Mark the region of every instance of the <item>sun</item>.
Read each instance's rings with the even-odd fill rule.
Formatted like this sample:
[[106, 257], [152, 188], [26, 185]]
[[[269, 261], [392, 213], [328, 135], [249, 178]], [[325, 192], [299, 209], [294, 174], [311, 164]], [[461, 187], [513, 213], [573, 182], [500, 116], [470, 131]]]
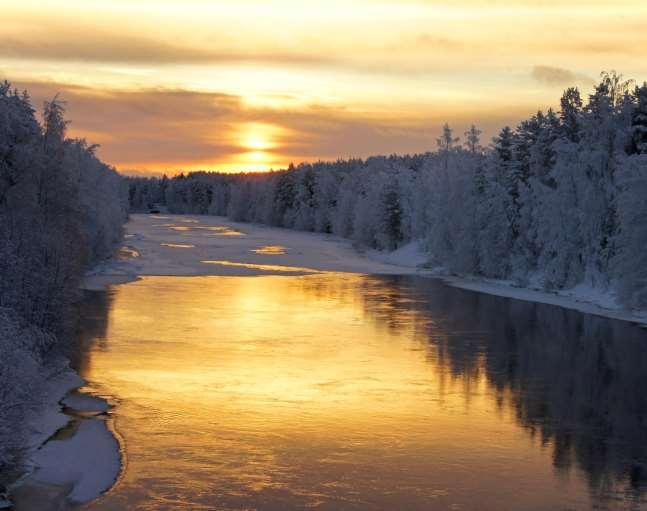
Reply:
[[272, 168], [280, 168], [283, 164], [281, 156], [277, 154], [286, 135], [286, 130], [278, 125], [260, 122], [247, 122], [239, 125], [234, 133], [234, 139], [239, 148], [239, 152], [231, 163], [234, 167], [247, 171], [261, 172], [270, 170]]
[[244, 140], [243, 145], [246, 149], [253, 151], [264, 151], [269, 149], [272, 147], [272, 143], [266, 138], [262, 134], [256, 133], [252, 133]]
[[245, 150], [253, 152], [261, 152], [270, 150], [276, 147], [277, 128], [275, 126], [259, 123], [247, 123], [242, 128], [241, 133], [240, 144]]

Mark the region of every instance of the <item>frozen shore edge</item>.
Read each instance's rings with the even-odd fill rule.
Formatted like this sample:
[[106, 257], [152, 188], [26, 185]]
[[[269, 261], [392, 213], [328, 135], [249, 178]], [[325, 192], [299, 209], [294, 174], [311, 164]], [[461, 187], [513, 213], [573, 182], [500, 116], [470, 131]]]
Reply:
[[122, 451], [116, 434], [113, 430], [109, 413], [110, 405], [107, 400], [89, 393], [83, 388], [87, 383], [65, 362], [60, 362], [46, 380], [42, 404], [25, 422], [29, 431], [26, 459], [26, 473], [9, 487], [9, 498], [15, 511], [30, 510], [66, 510], [95, 499], [112, 487], [122, 472]]
[[402, 273], [410, 273], [414, 269], [414, 274], [429, 278], [440, 279], [448, 285], [454, 287], [496, 296], [543, 304], [553, 305], [585, 313], [617, 320], [627, 321], [647, 327], [647, 311], [631, 311], [618, 306], [613, 296], [609, 293], [604, 293], [594, 289], [588, 289], [581, 286], [556, 292], [517, 286], [513, 282], [482, 278], [452, 275], [441, 268], [427, 268], [427, 257], [420, 249], [418, 243], [414, 241], [392, 252], [382, 252], [374, 250], [368, 250], [363, 253], [371, 260], [401, 267], [410, 270]]
[[466, 277], [435, 275], [429, 272], [429, 276], [441, 279], [450, 286], [482, 293], [525, 301], [558, 306], [564, 308], [611, 319], [631, 322], [647, 328], [647, 311], [638, 312], [620, 308], [610, 308], [604, 305], [610, 300], [608, 295], [593, 296], [589, 297], [580, 295], [570, 289], [554, 293], [547, 291], [515, 286], [505, 281], [495, 281], [465, 278]]

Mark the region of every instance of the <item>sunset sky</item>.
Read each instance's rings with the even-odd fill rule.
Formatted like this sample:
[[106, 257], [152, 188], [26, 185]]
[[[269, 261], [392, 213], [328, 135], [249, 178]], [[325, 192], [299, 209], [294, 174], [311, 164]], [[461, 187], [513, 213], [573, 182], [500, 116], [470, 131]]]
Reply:
[[487, 140], [500, 126], [516, 122], [539, 108], [556, 106], [563, 87], [577, 85], [587, 93], [602, 69], [614, 69], [641, 82], [646, 79], [647, 7], [645, 0], [542, 0], [409, 0], [389, 1], [349, 0], [238, 0], [234, 1], [190, 0], [67, 0], [63, 2], [11, 0], [3, 2], [0, 29], [0, 76], [31, 92], [36, 106], [59, 91], [67, 102], [71, 136], [82, 136], [101, 145], [100, 156], [123, 171], [174, 172], [181, 170], [266, 170], [301, 161], [376, 154], [418, 152], [434, 148], [439, 127], [447, 120], [461, 135], [472, 121], [483, 129]]

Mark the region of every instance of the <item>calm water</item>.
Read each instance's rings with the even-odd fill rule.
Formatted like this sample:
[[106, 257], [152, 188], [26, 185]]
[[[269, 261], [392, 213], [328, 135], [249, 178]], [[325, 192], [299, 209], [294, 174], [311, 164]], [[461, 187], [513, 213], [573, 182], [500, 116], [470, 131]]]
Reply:
[[88, 293], [83, 337], [86, 348], [81, 370], [97, 392], [114, 397], [116, 426], [124, 441], [127, 463], [123, 476], [112, 491], [88, 507], [93, 510], [280, 510], [303, 509], [332, 510], [512, 510], [637, 509], [647, 505], [647, 331], [632, 326], [550, 306], [526, 303], [449, 288], [438, 282], [419, 278], [325, 274], [306, 276], [229, 277], [151, 277], [101, 293]]

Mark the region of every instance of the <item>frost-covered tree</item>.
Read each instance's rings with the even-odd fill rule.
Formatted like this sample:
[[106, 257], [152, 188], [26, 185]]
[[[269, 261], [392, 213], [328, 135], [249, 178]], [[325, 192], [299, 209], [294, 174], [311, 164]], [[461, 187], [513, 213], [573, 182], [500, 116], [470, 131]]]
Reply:
[[447, 152], [452, 150], [460, 140], [458, 137], [454, 137], [452, 128], [446, 123], [443, 127], [442, 135], [437, 139], [437, 145], [440, 152]]
[[635, 154], [647, 154], [647, 82], [635, 90], [636, 102], [636, 106], [631, 117], [631, 144], [630, 153]]
[[110, 255], [120, 240], [127, 211], [126, 189], [120, 176], [96, 157], [96, 146], [66, 137], [65, 103], [56, 98], [45, 104], [42, 123], [38, 122], [28, 94], [17, 92], [5, 81], [0, 87], [0, 361], [0, 474], [5, 474], [16, 461], [14, 447], [20, 448], [20, 422], [26, 409], [33, 405], [41, 383], [57, 360], [64, 356], [71, 345], [74, 329], [73, 303], [79, 298], [79, 283], [84, 271], [92, 264]]
[[560, 101], [560, 111], [561, 131], [564, 137], [573, 142], [578, 142], [580, 137], [580, 120], [583, 103], [578, 88], [574, 87], [570, 87], [564, 92]]
[[621, 300], [629, 306], [643, 309], [647, 308], [647, 154], [636, 154], [628, 157], [623, 161], [619, 171], [620, 192], [617, 201], [619, 222], [621, 226], [618, 238], [618, 251], [615, 262], [614, 273], [619, 282], [618, 292]]
[[464, 133], [465, 137], [465, 146], [468, 151], [473, 154], [481, 153], [484, 150], [480, 144], [480, 137], [482, 133], [476, 126], [472, 124], [468, 130]]

